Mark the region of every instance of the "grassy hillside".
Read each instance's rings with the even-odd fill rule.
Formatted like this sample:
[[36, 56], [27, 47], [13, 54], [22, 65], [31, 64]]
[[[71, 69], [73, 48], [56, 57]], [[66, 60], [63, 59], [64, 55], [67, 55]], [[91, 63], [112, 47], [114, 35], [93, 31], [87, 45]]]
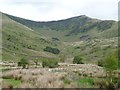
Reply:
[[[107, 54], [111, 52], [115, 52], [117, 48], [117, 22], [109, 20], [101, 21], [103, 20], [93, 19], [86, 16], [80, 16], [67, 19], [58, 21], [44, 22], [37, 22], [24, 19], [5, 14], [2, 14], [2, 21], [3, 25], [2, 29], [3, 37], [3, 60], [12, 60], [17, 61], [24, 57], [28, 58], [28, 60], [40, 59], [38, 60], [40, 60], [44, 58], [51, 58], [67, 62], [72, 63], [74, 56], [79, 55], [83, 56], [84, 62], [89, 63], [95, 63], [99, 60], [102, 60]], [[60, 50], [60, 54], [56, 54], [49, 52], [43, 50], [48, 46], [52, 48], [56, 48]]]
[[2, 26], [2, 31], [3, 35], [2, 33], [3, 39], [2, 37], [3, 41], [2, 43], [3, 49], [3, 60], [18, 60], [22, 57], [26, 57], [29, 56], [29, 58], [32, 57], [39, 57], [37, 58], [44, 57], [49, 57], [53, 58], [57, 56], [54, 55], [49, 53], [47, 53], [42, 50], [47, 46], [57, 47], [57, 44], [50, 41], [45, 38], [41, 37], [38, 33], [34, 32], [35, 31], [23, 25], [12, 20], [5, 15], [3, 13], [2, 18], [3, 18], [2, 20], [3, 28]]

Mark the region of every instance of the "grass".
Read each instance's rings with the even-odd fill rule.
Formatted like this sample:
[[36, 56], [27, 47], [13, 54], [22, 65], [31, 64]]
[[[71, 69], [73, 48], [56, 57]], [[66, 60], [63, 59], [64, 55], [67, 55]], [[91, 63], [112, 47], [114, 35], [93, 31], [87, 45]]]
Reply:
[[41, 54], [37, 54], [42, 52], [42, 55], [46, 56], [45, 57], [49, 56], [52, 57], [52, 54], [45, 53], [44, 55], [43, 48], [44, 50], [45, 46], [50, 46], [54, 47], [57, 45], [51, 41], [47, 40], [47, 38], [45, 39], [41, 38], [41, 34], [40, 36], [37, 32], [30, 31], [30, 28], [27, 27], [18, 23], [13, 21], [7, 17], [8, 16], [3, 15], [3, 26], [2, 30], [3, 29], [2, 33], [3, 37], [2, 38], [3, 53], [3, 57], [2, 57], [4, 61], [10, 60], [14, 61], [18, 61], [22, 58], [20, 57], [28, 57], [26, 56], [30, 57], [30, 59], [34, 57], [32, 56], [36, 56], [40, 57], [41, 55]]
[[21, 82], [20, 80], [10, 79], [3, 79], [3, 80], [6, 84], [11, 85], [15, 88], [20, 87], [18, 86], [22, 83]]
[[65, 79], [63, 80], [64, 84], [70, 84], [70, 81], [67, 79]]
[[89, 87], [92, 87], [94, 82], [94, 80], [93, 79], [88, 77], [83, 77], [85, 78], [80, 78], [77, 82], [79, 87], [87, 87], [85, 88]]

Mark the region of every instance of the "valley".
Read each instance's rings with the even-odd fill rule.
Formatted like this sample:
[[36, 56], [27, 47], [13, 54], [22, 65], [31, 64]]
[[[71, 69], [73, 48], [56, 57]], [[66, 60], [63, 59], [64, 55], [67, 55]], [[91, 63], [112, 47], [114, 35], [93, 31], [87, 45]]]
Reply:
[[[2, 56], [1, 69], [3, 73], [0, 76], [3, 80], [3, 88], [32, 88], [30, 87], [39, 88], [82, 88], [109, 88], [112, 83], [112, 88], [119, 87], [120, 79], [117, 84], [117, 82], [119, 70], [115, 70], [119, 67], [117, 67], [118, 38], [118, 30], [117, 21], [109, 20], [102, 20], [91, 18], [87, 16], [83, 15], [66, 19], [64, 20], [44, 22], [35, 21], [29, 20], [14, 16], [3, 13], [0, 13], [2, 16]], [[107, 63], [112, 62], [113, 68], [115, 71], [113, 70], [115, 77], [111, 78], [115, 81], [112, 82], [107, 81], [107, 73], [105, 68], [106, 60]], [[18, 86], [14, 85], [16, 82]], [[105, 83], [111, 83], [108, 85]]]

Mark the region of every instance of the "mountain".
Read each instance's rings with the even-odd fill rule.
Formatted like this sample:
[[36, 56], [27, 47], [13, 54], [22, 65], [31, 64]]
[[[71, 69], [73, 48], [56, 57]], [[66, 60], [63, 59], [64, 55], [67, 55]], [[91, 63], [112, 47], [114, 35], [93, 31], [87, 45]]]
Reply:
[[53, 43], [45, 38], [44, 38], [37, 33], [33, 30], [28, 27], [26, 27], [26, 26], [14, 21], [4, 14], [2, 14], [2, 40], [3, 56], [3, 61], [4, 59], [7, 60], [18, 60], [22, 57], [32, 57], [30, 58], [34, 57], [39, 58], [45, 57], [52, 58], [56, 58], [56, 56], [50, 53], [47, 53], [43, 51], [43, 47], [44, 48], [49, 45], [50, 46], [56, 47], [56, 45], [57, 44]]
[[[95, 19], [88, 17], [84, 15], [79, 16], [66, 19], [57, 21], [41, 22], [29, 20], [10, 15], [3, 13], [2, 14], [2, 27], [3, 39], [2, 37], [3, 44], [2, 42], [3, 50], [3, 60], [10, 60], [19, 61], [22, 57], [26, 57], [30, 60], [48, 58], [56, 59], [60, 60], [64, 58], [65, 60], [69, 62], [74, 56], [79, 55], [79, 54], [83, 56], [86, 61], [97, 60], [104, 58], [105, 54], [109, 52], [115, 51], [117, 43], [117, 22], [112, 20], [103, 20]], [[43, 51], [47, 47], [56, 48], [60, 50], [60, 54], [56, 54], [49, 52]]]
[[[61, 36], [66, 38], [68, 38], [67, 36], [71, 37], [69, 36], [73, 35], [71, 36], [75, 35], [82, 36], [79, 34], [87, 34], [91, 32], [93, 35], [89, 35], [91, 39], [94, 36], [95, 38], [103, 36], [102, 37], [102, 38], [104, 37], [106, 38], [117, 36], [117, 33], [113, 33], [111, 36], [111, 34], [112, 30], [114, 32], [114, 30], [117, 30], [117, 22], [112, 20], [106, 20], [102, 21], [104, 20], [93, 19], [88, 17], [84, 15], [79, 16], [63, 20], [56, 21], [42, 22], [37, 22], [33, 21], [20, 18], [9, 15], [6, 15], [10, 18], [30, 28], [39, 32], [40, 31], [44, 30], [43, 32], [47, 30], [48, 32], [48, 29], [50, 33], [54, 33], [53, 30], [56, 31], [58, 31], [58, 35], [55, 36], [58, 37], [59, 35], [59, 33], [63, 32], [65, 33]], [[95, 34], [92, 33], [96, 32]], [[49, 36], [51, 35], [46, 35]], [[104, 35], [103, 33], [104, 31]], [[116, 32], [118, 31], [115, 31]]]

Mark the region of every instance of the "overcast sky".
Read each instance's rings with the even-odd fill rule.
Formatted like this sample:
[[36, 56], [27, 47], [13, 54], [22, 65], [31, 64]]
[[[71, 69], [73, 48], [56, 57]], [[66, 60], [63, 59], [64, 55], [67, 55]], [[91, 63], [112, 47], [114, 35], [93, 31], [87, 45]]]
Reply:
[[32, 20], [39, 21], [44, 21], [59, 20], [68, 18], [76, 16], [85, 15], [94, 18], [112, 20], [118, 20], [118, 1], [120, 0], [0, 0], [0, 11], [5, 13], [20, 17]]

